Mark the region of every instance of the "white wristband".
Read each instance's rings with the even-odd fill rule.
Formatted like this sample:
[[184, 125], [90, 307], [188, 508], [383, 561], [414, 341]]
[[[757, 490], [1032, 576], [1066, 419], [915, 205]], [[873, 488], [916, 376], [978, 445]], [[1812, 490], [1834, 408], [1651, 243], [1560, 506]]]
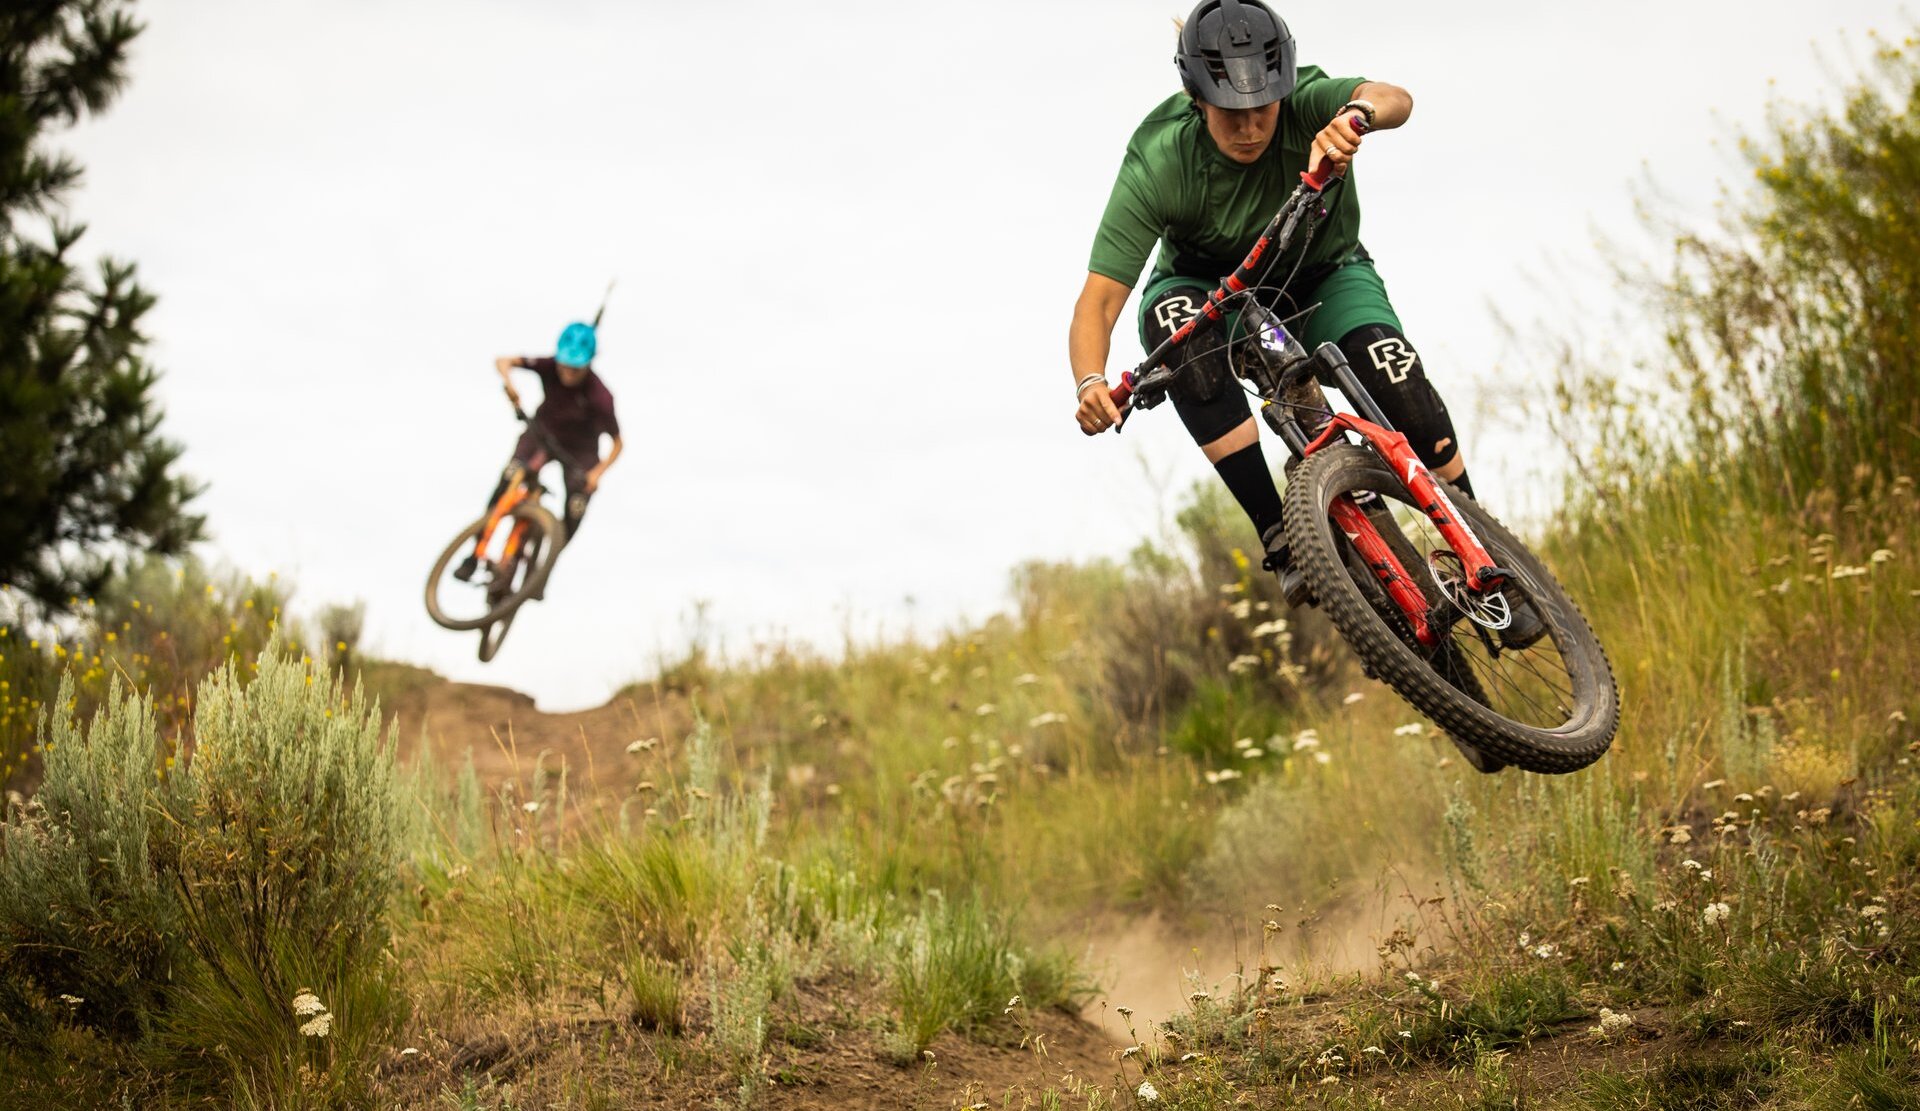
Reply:
[[1076, 385], [1076, 399], [1082, 398], [1089, 385], [1097, 382], [1104, 386], [1106, 382], [1105, 374], [1091, 374], [1082, 378]]

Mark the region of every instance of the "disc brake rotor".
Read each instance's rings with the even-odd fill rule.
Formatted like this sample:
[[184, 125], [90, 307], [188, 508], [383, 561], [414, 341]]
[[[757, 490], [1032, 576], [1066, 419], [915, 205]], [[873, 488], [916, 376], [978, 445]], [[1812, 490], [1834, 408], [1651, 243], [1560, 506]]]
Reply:
[[1464, 563], [1457, 554], [1449, 550], [1436, 550], [1429, 554], [1427, 560], [1430, 575], [1443, 594], [1454, 607], [1476, 624], [1494, 631], [1506, 629], [1512, 622], [1512, 606], [1502, 591], [1475, 592], [1468, 584]]

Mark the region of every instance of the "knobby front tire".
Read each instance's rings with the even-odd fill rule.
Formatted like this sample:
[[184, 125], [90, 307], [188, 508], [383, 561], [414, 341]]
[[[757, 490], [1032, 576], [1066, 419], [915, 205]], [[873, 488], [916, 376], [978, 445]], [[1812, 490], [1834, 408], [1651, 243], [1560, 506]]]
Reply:
[[[1420, 647], [1397, 612], [1383, 614], [1377, 606], [1382, 594], [1329, 514], [1335, 497], [1372, 491], [1400, 509], [1407, 533], [1387, 539], [1400, 559], [1444, 546], [1431, 522], [1410, 508], [1407, 490], [1375, 452], [1355, 444], [1335, 444], [1309, 457], [1293, 470], [1285, 498], [1286, 529], [1295, 559], [1327, 615], [1372, 672], [1455, 737], [1504, 763], [1539, 773], [1568, 773], [1590, 765], [1608, 750], [1618, 725], [1618, 692], [1605, 653], [1588, 623], [1544, 565], [1508, 530], [1465, 495], [1448, 486], [1446, 493], [1498, 566], [1513, 572], [1520, 588], [1507, 590], [1516, 600], [1523, 593], [1547, 627], [1548, 635], [1527, 649], [1489, 650], [1487, 637], [1463, 615], [1455, 617], [1438, 648]], [[1431, 600], [1438, 594], [1423, 556], [1405, 568]], [[1381, 528], [1386, 514], [1374, 512], [1369, 517]]]
[[[516, 568], [513, 580], [504, 592], [489, 593], [487, 609], [477, 616], [460, 616], [441, 598], [441, 591], [450, 585], [465, 586], [452, 579], [447, 570], [461, 558], [484, 527], [485, 519], [477, 520], [458, 533], [434, 563], [425, 587], [425, 604], [430, 617], [442, 627], [457, 631], [482, 629], [499, 622], [535, 592], [544, 582], [565, 539], [562, 527], [552, 513], [543, 506], [529, 499], [514, 508], [510, 516], [528, 523], [525, 547], [534, 553], [532, 565]], [[511, 528], [510, 521], [502, 520], [500, 529]]]

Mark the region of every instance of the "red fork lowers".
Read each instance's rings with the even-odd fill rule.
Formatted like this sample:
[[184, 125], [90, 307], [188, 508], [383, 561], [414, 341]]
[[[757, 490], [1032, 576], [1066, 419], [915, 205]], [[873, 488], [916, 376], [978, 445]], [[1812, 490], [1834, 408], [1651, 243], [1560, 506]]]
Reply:
[[[1504, 573], [1494, 564], [1483, 546], [1463, 521], [1430, 472], [1418, 457], [1403, 434], [1391, 432], [1356, 415], [1341, 413], [1335, 415], [1326, 428], [1306, 448], [1303, 454], [1310, 455], [1322, 449], [1347, 431], [1357, 432], [1366, 438], [1406, 486], [1418, 508], [1430, 518], [1464, 566], [1468, 588], [1477, 591], [1496, 588], [1504, 582]], [[1372, 530], [1370, 520], [1365, 527]]]
[[1438, 640], [1427, 619], [1427, 601], [1423, 592], [1410, 580], [1408, 569], [1402, 565], [1367, 515], [1348, 495], [1342, 494], [1334, 499], [1330, 508], [1331, 516], [1413, 627], [1415, 637], [1423, 646], [1432, 647]]

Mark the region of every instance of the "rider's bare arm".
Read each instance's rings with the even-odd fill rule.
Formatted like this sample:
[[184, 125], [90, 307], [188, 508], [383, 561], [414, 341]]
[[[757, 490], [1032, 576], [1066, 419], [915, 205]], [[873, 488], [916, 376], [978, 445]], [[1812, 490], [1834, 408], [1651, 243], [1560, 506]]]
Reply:
[[1069, 337], [1070, 362], [1076, 384], [1098, 374], [1100, 381], [1090, 382], [1081, 390], [1076, 409], [1076, 419], [1084, 434], [1092, 436], [1117, 423], [1120, 415], [1109, 395], [1105, 374], [1113, 330], [1131, 290], [1127, 285], [1099, 273], [1090, 272], [1075, 306]]
[[1409, 92], [1400, 86], [1382, 82], [1368, 82], [1358, 84], [1349, 99], [1366, 100], [1374, 107], [1375, 115], [1371, 125], [1371, 130], [1387, 130], [1402, 126], [1410, 117], [1414, 102]]
[[[1369, 131], [1387, 130], [1402, 126], [1410, 116], [1413, 105], [1412, 97], [1404, 88], [1384, 82], [1368, 81], [1356, 86], [1349, 99], [1364, 100], [1373, 105], [1374, 115]], [[1337, 167], [1343, 167], [1353, 159], [1363, 138], [1351, 125], [1352, 113], [1341, 112], [1315, 137], [1309, 170], [1316, 169], [1324, 159], [1331, 158]]]
[[623, 445], [620, 436], [614, 436], [607, 456], [586, 473], [586, 488], [589, 495], [595, 492], [601, 478], [622, 453]]
[[517, 356], [501, 356], [496, 358], [496, 369], [504, 384], [506, 392], [510, 399], [516, 406], [520, 404], [520, 398], [511, 381], [511, 370], [523, 366], [524, 358]]

